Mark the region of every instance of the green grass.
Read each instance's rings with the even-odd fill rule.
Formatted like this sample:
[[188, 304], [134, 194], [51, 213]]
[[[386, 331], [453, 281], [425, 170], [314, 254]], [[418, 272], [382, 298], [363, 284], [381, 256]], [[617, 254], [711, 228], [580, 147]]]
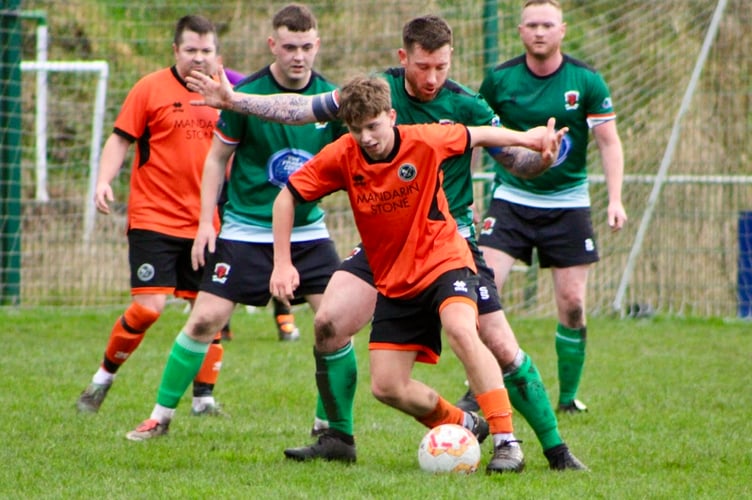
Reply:
[[[600, 498], [739, 498], [752, 496], [752, 422], [752, 330], [750, 322], [664, 318], [648, 320], [590, 319], [589, 358], [581, 393], [591, 410], [585, 415], [560, 417], [560, 428], [575, 454], [592, 468], [590, 473], [550, 473], [537, 441], [523, 419], [515, 420], [518, 437], [523, 438], [528, 468], [520, 475], [452, 477], [426, 475], [417, 468], [417, 446], [425, 430], [413, 420], [377, 402], [369, 393], [366, 332], [355, 340], [361, 367], [356, 407], [357, 464], [286, 462], [282, 448], [307, 444], [315, 399], [310, 315], [306, 307], [297, 313], [304, 340], [288, 344], [278, 343], [268, 311], [248, 315], [239, 308], [232, 321], [236, 339], [226, 344], [224, 367], [216, 393], [232, 418], [196, 418], [189, 416], [190, 399], [181, 402], [169, 436], [152, 442], [131, 443], [123, 435], [150, 414], [166, 355], [185, 317], [180, 306], [174, 305], [151, 330], [135, 355], [123, 368], [99, 415], [77, 416], [73, 404], [98, 365], [111, 325], [121, 310], [3, 309], [0, 314], [4, 332], [0, 398], [0, 429], [5, 440], [0, 452], [0, 498], [395, 498]], [[556, 390], [552, 319], [512, 320], [520, 341], [536, 361], [553, 398]], [[434, 386], [452, 401], [464, 392], [462, 367], [449, 351], [438, 366], [417, 366], [416, 377]], [[483, 466], [491, 455], [489, 442], [484, 445]]]

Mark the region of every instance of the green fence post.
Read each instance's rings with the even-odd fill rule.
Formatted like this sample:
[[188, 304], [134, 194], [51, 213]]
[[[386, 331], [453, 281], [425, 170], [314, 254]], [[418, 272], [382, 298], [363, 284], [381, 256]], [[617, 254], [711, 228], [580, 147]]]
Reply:
[[499, 50], [498, 47], [498, 4], [497, 0], [484, 0], [483, 9], [483, 63], [484, 75], [497, 63]]
[[21, 37], [20, 8], [21, 0], [6, 0], [4, 9], [0, 10], [0, 94], [2, 98], [0, 106], [0, 201], [2, 208], [0, 215], [0, 236], [1, 240], [0, 257], [0, 305], [17, 305], [20, 301], [21, 239], [21, 72]]
[[[483, 5], [482, 21], [483, 41], [483, 76], [485, 79], [486, 74], [497, 63], [499, 51], [498, 46], [499, 34], [498, 23], [499, 19], [498, 12], [498, 4], [497, 0], [484, 0]], [[481, 167], [483, 171], [493, 171], [493, 161], [488, 154], [483, 154], [482, 158]], [[492, 182], [484, 182], [483, 187], [483, 194], [484, 206], [487, 207], [490, 200]]]

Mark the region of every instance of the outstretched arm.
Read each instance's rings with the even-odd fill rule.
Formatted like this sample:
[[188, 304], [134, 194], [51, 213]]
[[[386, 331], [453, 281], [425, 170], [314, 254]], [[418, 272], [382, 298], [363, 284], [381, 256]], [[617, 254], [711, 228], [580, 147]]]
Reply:
[[[518, 146], [539, 152], [541, 162], [549, 165], [556, 159], [562, 138], [568, 131], [567, 126], [556, 132], [555, 127], [555, 119], [550, 117], [546, 127], [540, 126], [524, 132], [516, 131], [504, 128], [489, 126], [469, 127], [471, 147], [480, 146], [492, 148]], [[513, 151], [512, 154], [520, 154]]]
[[193, 71], [185, 78], [189, 89], [202, 95], [204, 100], [191, 101], [195, 105], [207, 105], [215, 108], [230, 110], [238, 113], [250, 115], [285, 124], [302, 124], [335, 120], [338, 109], [337, 96], [336, 91], [309, 96], [295, 93], [284, 93], [267, 95], [247, 94], [234, 91], [221, 66], [219, 72], [219, 82], [198, 71]]
[[497, 163], [498, 163], [511, 174], [523, 179], [532, 179], [544, 173], [554, 162], [558, 153], [558, 147], [556, 156], [544, 158], [540, 152], [522, 147], [511, 146], [502, 148], [490, 148], [489, 152]]

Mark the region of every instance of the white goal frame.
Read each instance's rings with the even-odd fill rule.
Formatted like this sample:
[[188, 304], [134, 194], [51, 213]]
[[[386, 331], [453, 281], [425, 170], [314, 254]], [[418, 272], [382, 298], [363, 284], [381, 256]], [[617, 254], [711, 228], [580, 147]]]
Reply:
[[92, 72], [97, 74], [97, 81], [90, 148], [89, 169], [89, 179], [87, 195], [85, 202], [83, 233], [84, 242], [89, 242], [93, 231], [95, 214], [93, 200], [96, 183], [105, 112], [109, 67], [107, 61], [21, 61], [21, 71], [35, 71], [44, 76], [37, 79], [36, 124], [36, 199], [43, 202], [50, 201], [47, 189], [47, 85], [46, 72]]

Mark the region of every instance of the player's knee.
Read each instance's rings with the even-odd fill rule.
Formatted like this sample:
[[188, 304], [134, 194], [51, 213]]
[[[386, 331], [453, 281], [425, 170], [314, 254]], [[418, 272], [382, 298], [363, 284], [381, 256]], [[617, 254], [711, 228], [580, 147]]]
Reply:
[[371, 387], [372, 395], [380, 402], [389, 406], [398, 406], [400, 399], [400, 393], [394, 385], [386, 383], [381, 383], [376, 380], [372, 380]]
[[478, 331], [470, 328], [453, 328], [451, 329], [445, 329], [445, 333], [454, 351], [460, 350], [465, 351], [477, 347], [477, 345], [482, 343]]
[[349, 327], [350, 321], [343, 321], [344, 318], [348, 318], [347, 312], [332, 312], [325, 308], [321, 308], [316, 314], [314, 318], [314, 330], [316, 341], [320, 343], [325, 343], [334, 340], [338, 340], [342, 343], [347, 342], [357, 331]]
[[568, 306], [567, 310], [565, 311], [568, 322], [568, 326], [572, 328], [578, 328], [584, 325], [584, 316], [585, 318], [584, 308], [581, 303], [576, 303]]
[[186, 330], [189, 335], [197, 339], [208, 342], [212, 341], [223, 326], [227, 323], [227, 319], [219, 318], [216, 314], [208, 313], [202, 313], [195, 309], [191, 315]]
[[316, 314], [314, 320], [314, 329], [315, 337], [317, 342], [325, 342], [337, 336], [336, 325], [332, 316], [328, 315], [325, 311], [319, 310]]

